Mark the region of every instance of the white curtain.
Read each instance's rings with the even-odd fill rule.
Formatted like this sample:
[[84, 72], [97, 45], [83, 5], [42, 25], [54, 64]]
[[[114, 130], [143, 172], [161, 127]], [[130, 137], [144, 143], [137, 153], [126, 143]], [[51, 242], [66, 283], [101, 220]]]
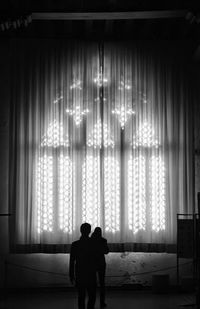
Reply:
[[80, 224], [84, 222], [90, 222], [93, 230], [96, 226], [101, 226], [105, 237], [112, 243], [128, 242], [147, 243], [174, 243], [176, 239], [176, 216], [177, 212], [186, 213], [193, 211], [192, 128], [191, 100], [187, 78], [185, 78], [183, 65], [172, 57], [164, 56], [161, 48], [149, 48], [148, 44], [135, 44], [70, 42], [43, 40], [31, 40], [28, 43], [20, 40], [13, 43], [13, 99], [11, 113], [10, 199], [10, 205], [13, 216], [11, 231], [13, 244], [62, 244], [69, 243], [78, 237]]

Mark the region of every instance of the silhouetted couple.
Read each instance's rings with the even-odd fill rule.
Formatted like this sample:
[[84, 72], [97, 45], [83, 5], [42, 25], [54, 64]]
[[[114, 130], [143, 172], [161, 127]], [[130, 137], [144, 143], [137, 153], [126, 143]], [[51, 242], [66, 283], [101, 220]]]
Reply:
[[79, 240], [72, 243], [71, 247], [70, 258], [70, 264], [69, 273], [71, 282], [76, 284], [78, 292], [78, 309], [85, 309], [85, 302], [86, 294], [88, 294], [88, 298], [87, 309], [94, 309], [96, 297], [96, 273], [98, 273], [99, 280], [100, 286], [100, 306], [105, 308], [105, 272], [106, 266], [104, 254], [106, 254], [109, 252], [106, 239], [102, 238], [101, 228], [97, 227], [91, 237], [89, 237], [91, 230], [91, 225], [87, 223], [83, 223], [80, 228], [81, 236]]

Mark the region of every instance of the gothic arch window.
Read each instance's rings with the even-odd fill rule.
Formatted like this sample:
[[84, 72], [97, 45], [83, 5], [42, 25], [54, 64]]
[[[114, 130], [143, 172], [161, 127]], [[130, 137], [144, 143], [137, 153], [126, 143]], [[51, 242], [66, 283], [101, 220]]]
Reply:
[[63, 123], [54, 120], [49, 123], [47, 130], [43, 136], [40, 147], [40, 151], [41, 155], [39, 155], [37, 166], [36, 180], [37, 225], [38, 233], [61, 231], [71, 234], [73, 232], [75, 223], [73, 214], [74, 210], [74, 204], [72, 196], [73, 194], [72, 190], [73, 174], [73, 164], [68, 154], [69, 140], [68, 136], [64, 135]]
[[[101, 225], [104, 226], [106, 232], [113, 233], [120, 231], [120, 172], [119, 163], [116, 158], [110, 154], [106, 153], [101, 157], [101, 148], [109, 150], [115, 148], [115, 142], [106, 123], [102, 124], [100, 120], [98, 120], [88, 138], [87, 142], [88, 150], [91, 154], [87, 154], [82, 168], [83, 172], [82, 191], [82, 199], [83, 211], [82, 215], [83, 221], [91, 222], [93, 227]], [[101, 172], [103, 173], [103, 177], [101, 179]]]
[[157, 232], [165, 230], [166, 211], [165, 194], [165, 166], [160, 144], [150, 123], [145, 121], [141, 125], [133, 138], [132, 146], [133, 150], [128, 163], [128, 221], [129, 229], [135, 234], [143, 230], [144, 232], [147, 228], [147, 220], [149, 220], [148, 225], [150, 226], [151, 230]]

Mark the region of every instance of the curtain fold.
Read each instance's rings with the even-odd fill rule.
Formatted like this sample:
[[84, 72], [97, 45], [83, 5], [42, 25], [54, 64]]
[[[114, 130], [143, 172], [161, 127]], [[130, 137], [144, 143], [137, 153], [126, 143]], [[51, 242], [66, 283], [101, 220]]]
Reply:
[[188, 81], [184, 73], [183, 63], [173, 58], [173, 53], [169, 56], [163, 54], [163, 49], [157, 46], [149, 48], [149, 44], [118, 43], [110, 42], [100, 43], [53, 40], [29, 40], [29, 44], [22, 40], [15, 40], [13, 44], [13, 87], [11, 115], [10, 172], [10, 207], [13, 215], [11, 231], [11, 240], [13, 244], [67, 244], [79, 236], [80, 223], [90, 222], [93, 230], [96, 226], [101, 226], [109, 243], [176, 243], [176, 213], [193, 213], [192, 124], [191, 96]]

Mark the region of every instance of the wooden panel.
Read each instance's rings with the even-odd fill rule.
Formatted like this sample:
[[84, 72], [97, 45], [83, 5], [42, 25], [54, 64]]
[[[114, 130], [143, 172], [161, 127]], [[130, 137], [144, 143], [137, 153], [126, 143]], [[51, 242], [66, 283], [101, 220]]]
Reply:
[[192, 258], [194, 253], [194, 220], [190, 219], [179, 219], [177, 222], [177, 251], [178, 257], [183, 258]]

